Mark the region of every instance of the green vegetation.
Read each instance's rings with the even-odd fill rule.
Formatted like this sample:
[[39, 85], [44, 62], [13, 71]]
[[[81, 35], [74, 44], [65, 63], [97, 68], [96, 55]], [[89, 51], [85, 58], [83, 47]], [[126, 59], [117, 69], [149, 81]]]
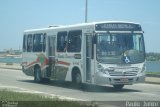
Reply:
[[80, 104], [80, 103], [73, 101], [62, 101], [57, 98], [51, 98], [39, 95], [26, 93], [13, 92], [4, 90], [0, 90], [0, 101], [2, 101], [0, 105], [0, 106], [7, 105], [7, 104], [14, 107], [94, 107], [90, 105], [88, 105]]
[[146, 53], [146, 60], [149, 61], [160, 61], [160, 53], [156, 53], [150, 52], [151, 53]]
[[7, 101], [5, 100], [10, 101], [53, 101], [58, 99], [56, 99], [46, 98], [46, 97], [38, 95], [26, 93], [13, 92], [4, 90], [0, 90], [0, 101]]
[[160, 75], [160, 72], [146, 72], [146, 74], [156, 74]]

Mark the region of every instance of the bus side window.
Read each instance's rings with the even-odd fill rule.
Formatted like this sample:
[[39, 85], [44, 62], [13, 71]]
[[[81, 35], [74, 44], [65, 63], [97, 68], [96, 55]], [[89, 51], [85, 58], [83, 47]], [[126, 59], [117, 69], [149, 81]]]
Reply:
[[73, 31], [69, 31], [68, 36], [68, 46], [67, 51], [70, 52], [80, 52], [81, 50], [81, 46], [82, 38], [81, 40], [82, 36], [81, 38], [82, 34], [82, 31], [80, 30], [77, 30]]
[[34, 34], [33, 41], [34, 41], [33, 46], [33, 52], [42, 52], [42, 48], [43, 36], [42, 34]]
[[32, 35], [30, 34], [29, 34], [27, 40], [27, 52], [31, 52], [32, 50], [32, 44], [33, 46], [32, 41], [33, 43], [32, 39]]
[[23, 38], [23, 52], [26, 52], [27, 50], [27, 35], [24, 35]]
[[67, 46], [67, 32], [65, 31], [61, 32], [58, 32], [57, 37], [57, 52], [66, 52]]

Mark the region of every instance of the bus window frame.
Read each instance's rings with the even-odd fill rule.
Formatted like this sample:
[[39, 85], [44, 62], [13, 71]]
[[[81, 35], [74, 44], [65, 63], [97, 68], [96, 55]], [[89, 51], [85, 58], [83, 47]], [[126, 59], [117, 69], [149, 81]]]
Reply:
[[[68, 32], [68, 45], [67, 45], [67, 52], [70, 52], [73, 53], [73, 52], [81, 52], [82, 49], [82, 30], [71, 30]], [[70, 40], [71, 40], [71, 37], [74, 37], [75, 38], [75, 37], [79, 37], [80, 40], [80, 45], [79, 45], [79, 48], [76, 50], [76, 49], [71, 50], [71, 46], [73, 46], [73, 45], [77, 45], [78, 43], [77, 43], [74, 41], [76, 43], [72, 44], [74, 42], [72, 41], [72, 43], [70, 43], [71, 41]], [[81, 33], [75, 36], [75, 34], [74, 33], [76, 32], [76, 33]], [[77, 46], [75, 46], [76, 48]], [[70, 45], [72, 45], [70, 46]], [[74, 34], [74, 35], [73, 35]]]
[[[33, 34], [33, 52], [45, 52], [46, 50], [46, 33], [37, 33]], [[34, 38], [38, 38], [39, 36], [39, 42], [37, 43], [39, 43], [36, 47], [35, 42], [36, 39]], [[36, 48], [41, 48], [38, 50], [36, 50]]]
[[[57, 52], [66, 52], [67, 44], [68, 44], [68, 32], [67, 31], [60, 31], [57, 33], [57, 46], [56, 47], [57, 47]], [[64, 41], [61, 41], [61, 37], [64, 37], [63, 39], [64, 39]], [[62, 44], [64, 45], [61, 47]], [[66, 41], [65, 41], [66, 38]], [[62, 48], [62, 49], [61, 49]]]

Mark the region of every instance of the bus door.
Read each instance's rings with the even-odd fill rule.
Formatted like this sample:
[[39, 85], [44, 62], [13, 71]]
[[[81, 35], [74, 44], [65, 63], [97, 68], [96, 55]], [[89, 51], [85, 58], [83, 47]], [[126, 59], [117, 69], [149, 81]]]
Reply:
[[86, 34], [86, 80], [87, 82], [91, 82], [91, 66], [92, 52], [92, 34]]
[[54, 77], [55, 71], [55, 43], [56, 37], [52, 36], [48, 36], [48, 57], [49, 65], [49, 69], [47, 73], [47, 76], [50, 77]]

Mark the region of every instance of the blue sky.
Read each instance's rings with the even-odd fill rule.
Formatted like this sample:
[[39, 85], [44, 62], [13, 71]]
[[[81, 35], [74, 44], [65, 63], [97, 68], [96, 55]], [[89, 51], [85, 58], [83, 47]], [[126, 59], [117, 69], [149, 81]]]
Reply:
[[[82, 23], [84, 22], [85, 0], [0, 0], [0, 50], [13, 48], [14, 49], [19, 49], [19, 47], [22, 47], [22, 41], [23, 31], [27, 29], [48, 27], [50, 25], [62, 25]], [[137, 22], [141, 24], [145, 33], [144, 35], [145, 39], [146, 49], [147, 52], [160, 52], [160, 0], [88, 0], [88, 22], [99, 21], [126, 21]]]

